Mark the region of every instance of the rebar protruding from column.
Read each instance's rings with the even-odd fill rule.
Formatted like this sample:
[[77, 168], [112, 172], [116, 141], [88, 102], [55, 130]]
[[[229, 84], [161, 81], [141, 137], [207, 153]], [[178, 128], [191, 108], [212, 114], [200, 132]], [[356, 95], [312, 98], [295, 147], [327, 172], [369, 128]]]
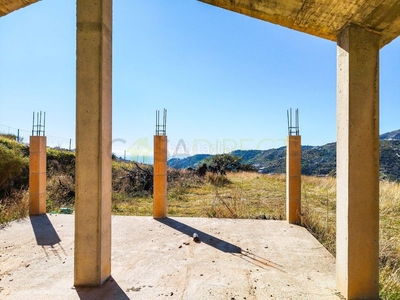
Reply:
[[41, 113], [37, 112], [36, 123], [35, 122], [35, 112], [33, 112], [32, 135], [33, 136], [45, 136], [45, 120], [46, 114], [44, 111], [42, 116], [42, 111], [39, 112]]
[[167, 111], [164, 107], [163, 114], [163, 121], [161, 125], [160, 122], [160, 111], [158, 110], [156, 110], [156, 134], [157, 136], [164, 135], [165, 137], [166, 133], [166, 125], [167, 115]]
[[295, 123], [293, 126], [293, 119], [292, 112], [292, 108], [289, 108], [291, 109], [287, 111], [288, 133], [289, 136], [294, 135], [299, 135], [299, 112], [297, 108], [295, 111]]
[[46, 213], [46, 148], [45, 125], [45, 112], [40, 111], [40, 112], [36, 113], [36, 120], [35, 117], [35, 112], [33, 112], [33, 117], [32, 134], [30, 138], [30, 145], [29, 149], [30, 153], [29, 180], [29, 215], [37, 215]]

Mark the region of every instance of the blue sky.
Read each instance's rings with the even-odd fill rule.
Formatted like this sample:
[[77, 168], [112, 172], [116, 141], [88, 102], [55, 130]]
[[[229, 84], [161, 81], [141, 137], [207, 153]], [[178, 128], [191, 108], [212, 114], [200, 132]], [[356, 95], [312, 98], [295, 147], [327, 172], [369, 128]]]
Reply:
[[[336, 47], [335, 43], [208, 5], [194, 0], [115, 0], [114, 4], [113, 37], [113, 151], [120, 155], [126, 150], [134, 156], [140, 154], [134, 148], [138, 146], [151, 146], [155, 129], [155, 110], [168, 109], [167, 131], [170, 155], [182, 155], [183, 148], [176, 149], [178, 145], [185, 145], [189, 154], [222, 152], [237, 149], [264, 149], [282, 147], [287, 135], [286, 110], [292, 107], [300, 110], [300, 131], [303, 145], [321, 145], [336, 140]], [[75, 43], [76, 13], [75, 0], [44, 0], [0, 19], [0, 130], [14, 129], [31, 130], [32, 111], [46, 111], [46, 130], [49, 145], [67, 147], [66, 142], [75, 137]], [[400, 42], [398, 38], [380, 51], [380, 129], [382, 133], [400, 128]]]

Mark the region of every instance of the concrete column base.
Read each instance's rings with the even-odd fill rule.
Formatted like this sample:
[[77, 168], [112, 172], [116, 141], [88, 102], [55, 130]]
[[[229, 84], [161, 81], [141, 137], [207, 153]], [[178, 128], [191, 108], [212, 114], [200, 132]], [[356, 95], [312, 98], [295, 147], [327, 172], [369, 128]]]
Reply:
[[287, 136], [286, 163], [286, 218], [289, 223], [300, 224], [301, 222], [301, 136]]
[[167, 136], [154, 136], [154, 170], [153, 203], [153, 218], [165, 218], [167, 215]]
[[46, 156], [47, 158], [46, 149], [46, 136], [31, 136], [29, 149], [30, 153], [29, 180], [29, 215], [38, 215], [46, 213]]

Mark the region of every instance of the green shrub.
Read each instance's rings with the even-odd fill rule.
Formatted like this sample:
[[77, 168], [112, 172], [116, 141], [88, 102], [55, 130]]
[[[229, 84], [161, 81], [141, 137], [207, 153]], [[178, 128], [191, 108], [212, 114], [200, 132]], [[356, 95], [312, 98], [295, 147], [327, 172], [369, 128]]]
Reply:
[[206, 164], [208, 172], [209, 171], [223, 175], [227, 172], [236, 172], [241, 171], [256, 172], [258, 168], [256, 168], [250, 164], [243, 164], [241, 157], [230, 154], [217, 154], [204, 159], [204, 163]]
[[49, 177], [55, 174], [66, 174], [74, 178], [75, 172], [75, 153], [67, 150], [58, 149], [52, 148], [48, 148], [46, 152], [47, 160], [47, 173]]
[[0, 143], [9, 149], [19, 152], [22, 156], [27, 157], [29, 156], [29, 147], [26, 145], [22, 143], [19, 143], [14, 135], [0, 135]]
[[29, 162], [28, 158], [23, 156], [22, 152], [18, 149], [11, 149], [2, 143], [0, 143], [0, 190], [5, 191], [9, 189], [14, 186], [28, 185], [28, 174]]
[[203, 161], [207, 164], [208, 170], [214, 173], [218, 173], [222, 175], [224, 174], [228, 171], [236, 171], [240, 170], [241, 162], [243, 160], [239, 157], [229, 154], [217, 154], [206, 159]]

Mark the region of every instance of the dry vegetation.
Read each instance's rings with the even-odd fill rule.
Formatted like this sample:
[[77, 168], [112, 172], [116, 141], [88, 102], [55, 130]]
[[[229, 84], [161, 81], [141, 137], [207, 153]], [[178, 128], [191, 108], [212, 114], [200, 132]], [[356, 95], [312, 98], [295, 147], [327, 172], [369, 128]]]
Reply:
[[[229, 173], [227, 177], [225, 176], [208, 173], [204, 179], [200, 178], [192, 172], [186, 171], [169, 171], [168, 175], [169, 179], [168, 196], [168, 215], [173, 216], [233, 218], [251, 218], [260, 217], [268, 219], [280, 219], [284, 218], [285, 179], [284, 175], [272, 176], [261, 175], [256, 173]], [[119, 214], [152, 215], [152, 199], [150, 193], [143, 193], [134, 197], [126, 197], [123, 186], [120, 191], [114, 189], [113, 198], [113, 212]], [[174, 172], [180, 172], [179, 176], [174, 176]]]
[[380, 189], [380, 258], [381, 268], [380, 273], [381, 295], [388, 299], [400, 299], [400, 184], [392, 182], [381, 182]]
[[[209, 173], [204, 177], [197, 176], [194, 172], [186, 171], [168, 170], [168, 216], [233, 218], [285, 219], [285, 175], [268, 175], [246, 172], [229, 173], [225, 176]], [[380, 181], [380, 299], [400, 299], [400, 184], [395, 182]], [[335, 254], [336, 196], [336, 179], [331, 177], [314, 177], [302, 176], [302, 223], [331, 253]], [[152, 216], [152, 167], [133, 163], [113, 162], [113, 214]], [[48, 150], [47, 211], [60, 211], [61, 206], [73, 208], [75, 194], [74, 179], [74, 156], [71, 152]], [[13, 186], [3, 183], [0, 200], [0, 227], [13, 220], [27, 216], [28, 206], [26, 166], [26, 149], [20, 147], [17, 159], [21, 164], [19, 180], [13, 182]], [[18, 146], [5, 144], [11, 149]]]
[[1, 228], [11, 221], [23, 218], [27, 216], [29, 208], [28, 195], [27, 191], [22, 190], [20, 191], [14, 191], [9, 195], [0, 200], [0, 228]]

